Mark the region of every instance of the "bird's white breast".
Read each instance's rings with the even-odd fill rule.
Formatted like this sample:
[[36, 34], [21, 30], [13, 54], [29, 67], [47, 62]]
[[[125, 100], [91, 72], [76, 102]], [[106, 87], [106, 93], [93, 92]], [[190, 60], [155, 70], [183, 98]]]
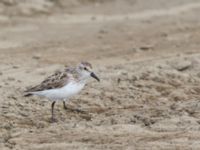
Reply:
[[61, 93], [62, 94], [63, 94], [67, 96], [72, 96], [80, 92], [83, 88], [85, 84], [81, 83], [71, 82], [65, 86], [63, 88], [62, 87], [60, 91]]

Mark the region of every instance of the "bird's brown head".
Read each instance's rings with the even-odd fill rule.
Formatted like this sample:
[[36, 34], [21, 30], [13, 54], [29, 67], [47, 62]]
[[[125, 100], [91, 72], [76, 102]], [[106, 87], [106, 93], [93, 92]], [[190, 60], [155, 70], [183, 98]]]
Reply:
[[98, 81], [100, 81], [100, 80], [95, 74], [92, 70], [92, 66], [91, 63], [90, 63], [86, 61], [82, 61], [78, 66], [78, 70], [79, 69], [82, 76], [86, 78], [91, 77], [92, 77]]

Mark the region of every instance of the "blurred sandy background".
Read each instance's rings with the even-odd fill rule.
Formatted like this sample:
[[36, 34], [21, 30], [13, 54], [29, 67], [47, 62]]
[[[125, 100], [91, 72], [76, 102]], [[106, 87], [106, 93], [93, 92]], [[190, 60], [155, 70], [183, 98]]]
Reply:
[[[0, 132], [0, 150], [7, 150], [102, 150], [179, 150], [200, 150], [200, 41], [200, 1], [194, 0], [66, 0], [0, 0]], [[50, 104], [47, 100], [36, 97], [24, 98], [22, 93], [28, 86], [37, 84], [50, 74], [66, 65], [74, 65], [82, 60], [91, 61], [102, 82], [100, 84], [92, 80], [82, 92], [82, 93], [67, 104], [71, 107], [77, 108], [87, 111], [86, 115], [63, 110], [62, 103], [56, 105], [55, 109], [58, 123], [49, 123], [50, 113]]]

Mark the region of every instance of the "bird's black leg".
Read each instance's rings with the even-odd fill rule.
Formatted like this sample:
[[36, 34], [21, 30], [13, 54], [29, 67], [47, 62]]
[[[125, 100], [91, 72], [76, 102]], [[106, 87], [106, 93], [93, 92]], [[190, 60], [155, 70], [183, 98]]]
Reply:
[[63, 106], [66, 111], [68, 109], [65, 103], [65, 101], [63, 101]]
[[57, 121], [56, 120], [54, 116], [54, 109], [55, 101], [53, 101], [51, 105], [51, 114], [52, 112], [51, 121], [53, 122]]

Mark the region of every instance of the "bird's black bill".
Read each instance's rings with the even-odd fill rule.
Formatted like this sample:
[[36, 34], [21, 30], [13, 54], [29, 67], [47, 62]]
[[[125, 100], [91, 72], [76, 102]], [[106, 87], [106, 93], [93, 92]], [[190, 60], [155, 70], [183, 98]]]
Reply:
[[92, 77], [98, 81], [100, 82], [100, 80], [92, 71], [91, 76]]

